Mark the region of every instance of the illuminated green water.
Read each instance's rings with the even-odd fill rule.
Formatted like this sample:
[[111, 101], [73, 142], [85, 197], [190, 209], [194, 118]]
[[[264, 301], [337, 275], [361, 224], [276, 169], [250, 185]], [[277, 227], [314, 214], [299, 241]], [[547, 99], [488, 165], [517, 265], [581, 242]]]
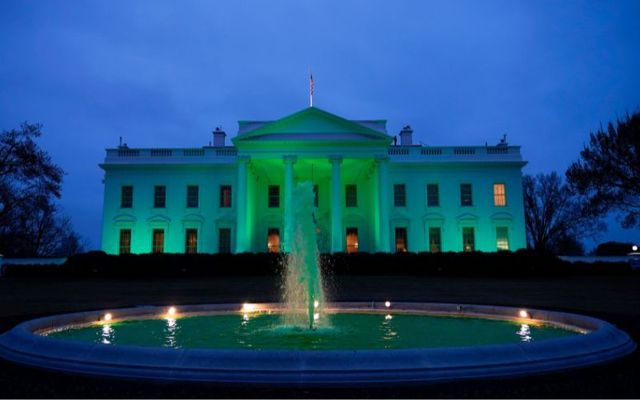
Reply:
[[340, 313], [321, 316], [317, 323], [317, 329], [312, 331], [303, 328], [283, 326], [284, 316], [276, 314], [197, 316], [172, 319], [138, 320], [70, 329], [48, 333], [49, 337], [97, 343], [168, 347], [173, 348], [249, 349], [342, 350], [349, 349], [394, 349], [468, 346], [539, 341], [579, 334], [574, 332], [549, 326], [534, 326], [514, 322], [482, 319], [407, 315], [361, 314]]

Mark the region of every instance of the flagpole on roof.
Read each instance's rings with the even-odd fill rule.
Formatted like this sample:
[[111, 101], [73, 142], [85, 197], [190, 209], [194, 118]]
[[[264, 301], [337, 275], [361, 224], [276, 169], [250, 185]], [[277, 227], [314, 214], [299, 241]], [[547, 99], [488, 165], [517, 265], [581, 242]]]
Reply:
[[313, 105], [313, 81], [311, 68], [309, 68], [309, 95], [310, 107], [314, 106]]

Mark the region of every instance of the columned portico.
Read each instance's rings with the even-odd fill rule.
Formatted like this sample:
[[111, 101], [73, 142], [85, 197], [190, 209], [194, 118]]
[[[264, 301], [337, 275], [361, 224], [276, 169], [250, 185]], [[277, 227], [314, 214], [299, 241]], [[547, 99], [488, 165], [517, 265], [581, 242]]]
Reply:
[[289, 252], [291, 248], [294, 233], [291, 224], [293, 210], [292, 203], [292, 197], [294, 181], [294, 164], [297, 160], [297, 156], [288, 155], [283, 156], [284, 170], [284, 215], [285, 227], [283, 241], [283, 248], [285, 252]]
[[247, 167], [249, 160], [249, 156], [238, 156], [237, 185], [236, 195], [237, 201], [236, 222], [236, 253], [246, 252], [251, 250], [250, 239], [248, 236], [247, 225], [247, 196], [248, 192], [247, 187]]
[[390, 229], [389, 220], [389, 198], [388, 157], [386, 156], [378, 156], [376, 160], [378, 167], [378, 193], [379, 215], [379, 236], [378, 251], [383, 252], [390, 252], [390, 242], [389, 233]]
[[344, 245], [342, 237], [343, 226], [342, 225], [342, 204], [340, 200], [341, 186], [341, 170], [342, 156], [330, 156], [329, 160], [331, 164], [331, 241], [331, 251], [335, 253], [344, 251]]

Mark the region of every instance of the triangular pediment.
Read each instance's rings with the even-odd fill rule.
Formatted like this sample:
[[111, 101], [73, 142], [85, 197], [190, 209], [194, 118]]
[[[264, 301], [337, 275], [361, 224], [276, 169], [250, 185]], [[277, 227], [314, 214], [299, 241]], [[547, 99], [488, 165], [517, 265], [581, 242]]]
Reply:
[[355, 121], [349, 120], [314, 107], [310, 107], [275, 121], [239, 121], [239, 134], [233, 139], [234, 143], [250, 141], [294, 141], [298, 140], [319, 141], [329, 140], [334, 141], [357, 141], [368, 140], [388, 142], [392, 139], [386, 133], [386, 121], [382, 120]]

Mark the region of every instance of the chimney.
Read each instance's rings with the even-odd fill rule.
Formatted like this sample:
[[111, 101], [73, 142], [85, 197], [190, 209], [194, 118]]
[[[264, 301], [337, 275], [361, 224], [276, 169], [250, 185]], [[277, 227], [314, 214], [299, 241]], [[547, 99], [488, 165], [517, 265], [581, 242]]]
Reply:
[[412, 135], [413, 131], [411, 127], [409, 125], [405, 125], [400, 132], [400, 139], [401, 145], [406, 146], [412, 145]]
[[216, 147], [224, 147], [225, 145], [225, 140], [226, 134], [220, 127], [216, 127], [214, 131], [213, 132], [213, 146]]

